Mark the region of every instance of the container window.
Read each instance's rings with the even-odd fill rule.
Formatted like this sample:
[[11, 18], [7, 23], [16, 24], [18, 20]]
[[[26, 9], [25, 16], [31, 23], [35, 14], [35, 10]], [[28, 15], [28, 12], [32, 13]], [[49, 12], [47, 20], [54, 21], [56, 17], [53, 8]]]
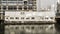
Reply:
[[22, 10], [22, 6], [19, 6], [18, 9], [21, 10]]
[[16, 17], [16, 19], [19, 19], [19, 17]]
[[35, 19], [33, 16], [32, 19]]
[[3, 6], [3, 10], [6, 10], [6, 6]]
[[27, 6], [24, 6], [24, 10], [27, 10]]
[[24, 1], [24, 4], [27, 4], [27, 1]]
[[15, 6], [8, 6], [8, 10], [17, 10], [17, 7]]
[[24, 17], [21, 17], [21, 19], [24, 19]]
[[10, 19], [14, 19], [14, 17], [10, 17]]
[[28, 9], [31, 10], [32, 10], [32, 6], [29, 6]]

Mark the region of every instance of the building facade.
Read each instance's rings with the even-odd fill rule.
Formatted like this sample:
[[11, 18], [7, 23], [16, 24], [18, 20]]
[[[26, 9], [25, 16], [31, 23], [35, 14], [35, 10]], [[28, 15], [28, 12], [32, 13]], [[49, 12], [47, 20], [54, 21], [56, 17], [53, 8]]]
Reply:
[[47, 0], [46, 1], [42, 0], [1, 0], [2, 3], [0, 4], [2, 4], [1, 9], [3, 11], [5, 11], [5, 21], [44, 21], [49, 22], [47, 21], [54, 22], [55, 22], [55, 16], [56, 6], [55, 8], [56, 3], [55, 2], [57, 1], [52, 0], [55, 1], [50, 4], [48, 4], [46, 3], [46, 6], [44, 6], [44, 2], [45, 2], [49, 1], [47, 2], [52, 2]]
[[[54, 32], [55, 30], [54, 30], [54, 24], [53, 23], [55, 23], [55, 11], [56, 11], [56, 4], [57, 4], [55, 0], [0, 0], [0, 12], [1, 14], [0, 15], [2, 15], [1, 17], [1, 19], [3, 19], [5, 24], [5, 31], [4, 32], [5, 32], [5, 34], [37, 34], [37, 33], [40, 34], [41, 33], [41, 34], [44, 34], [45, 33], [45, 34], [48, 34], [48, 33], [54, 34]], [[37, 25], [43, 23], [42, 25]], [[45, 23], [48, 23], [48, 25], [46, 24]], [[28, 24], [26, 25], [27, 22]], [[35, 25], [36, 22], [36, 25]], [[4, 17], [2, 18], [2, 17]], [[29, 23], [31, 23], [29, 24]], [[50, 24], [50, 23], [52, 23]], [[1, 12], [2, 12], [2, 13]], [[3, 14], [3, 15], [2, 14]], [[23, 23], [23, 24], [22, 23]], [[37, 23], [38, 23], [38, 24]], [[22, 24], [22, 25], [21, 24]]]

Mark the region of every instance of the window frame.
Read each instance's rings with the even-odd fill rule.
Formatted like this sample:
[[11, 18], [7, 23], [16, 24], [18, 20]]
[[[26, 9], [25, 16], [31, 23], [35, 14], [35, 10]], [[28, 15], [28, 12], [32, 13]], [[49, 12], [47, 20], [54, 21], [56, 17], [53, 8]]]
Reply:
[[14, 19], [14, 17], [10, 17], [10, 19]]
[[17, 6], [8, 6], [8, 10], [17, 10]]

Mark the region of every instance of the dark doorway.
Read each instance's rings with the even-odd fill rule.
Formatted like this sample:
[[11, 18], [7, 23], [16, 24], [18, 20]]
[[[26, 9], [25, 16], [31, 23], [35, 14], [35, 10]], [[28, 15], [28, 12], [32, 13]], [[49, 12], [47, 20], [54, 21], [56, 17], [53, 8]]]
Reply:
[[0, 34], [4, 34], [4, 20], [0, 20]]

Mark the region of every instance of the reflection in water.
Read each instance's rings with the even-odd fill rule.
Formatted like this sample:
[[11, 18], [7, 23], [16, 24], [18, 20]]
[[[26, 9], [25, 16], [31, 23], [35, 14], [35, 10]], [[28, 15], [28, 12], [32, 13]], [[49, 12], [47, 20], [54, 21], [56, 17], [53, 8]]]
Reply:
[[60, 23], [59, 22], [55, 24], [56, 34], [60, 34]]
[[50, 24], [52, 25], [6, 25], [5, 28], [5, 34], [55, 34], [55, 31], [54, 24]]

